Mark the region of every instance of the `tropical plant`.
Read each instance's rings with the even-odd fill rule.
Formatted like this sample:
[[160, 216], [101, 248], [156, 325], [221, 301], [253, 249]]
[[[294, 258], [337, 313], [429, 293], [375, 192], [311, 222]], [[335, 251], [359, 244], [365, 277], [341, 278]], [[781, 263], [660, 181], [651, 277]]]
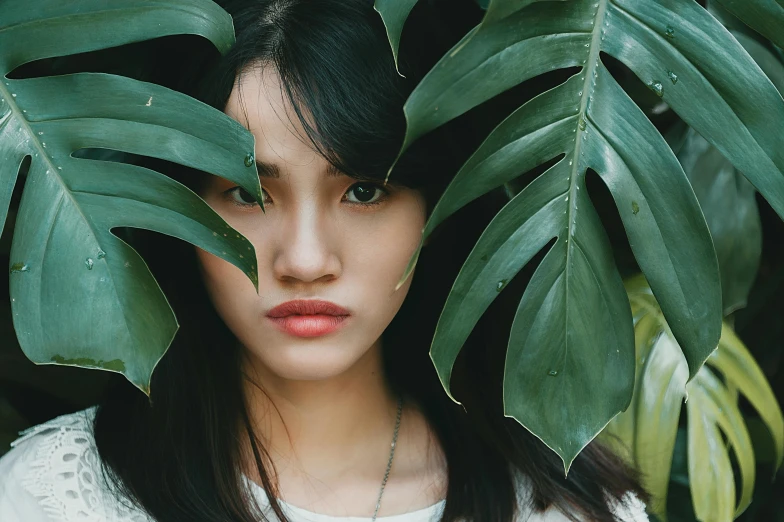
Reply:
[[[622, 441], [620, 449], [641, 469], [647, 489], [654, 495], [650, 508], [662, 520], [685, 515], [682, 505], [668, 511], [667, 502], [670, 483], [689, 487], [693, 512], [698, 520], [724, 522], [746, 513], [755, 485], [755, 459], [770, 462], [774, 470], [780, 468], [784, 442], [784, 424], [779, 407], [763, 373], [731, 327], [737, 311], [746, 307], [752, 284], [758, 275], [762, 249], [762, 224], [754, 188], [730, 162], [701, 136], [682, 122], [678, 122], [666, 132], [667, 139], [682, 165], [696, 194], [712, 235], [720, 266], [724, 315], [726, 319], [718, 348], [688, 385], [682, 386], [685, 369], [677, 344], [667, 329], [654, 298], [641, 277], [626, 282], [634, 313], [637, 362], [635, 391], [630, 408], [611, 421], [606, 431], [611, 442]], [[709, 2], [706, 7], [728, 28], [779, 90], [784, 93], [784, 67], [773, 46], [741, 24], [715, 3]], [[738, 391], [743, 391], [747, 400], [761, 415], [761, 420], [751, 419], [752, 425], [764, 426], [753, 442], [741, 413]], [[678, 422], [684, 392], [688, 396], [686, 422]], [[764, 443], [761, 431], [772, 434], [773, 444]], [[736, 493], [736, 467], [742, 488]], [[726, 438], [733, 450], [731, 457], [722, 438]]]
[[[755, 479], [755, 456], [750, 437], [738, 404], [738, 392], [742, 393], [759, 413], [774, 440], [774, 467], [778, 469], [784, 456], [784, 418], [767, 380], [751, 355], [729, 325], [724, 323], [717, 351], [712, 353], [693, 379], [687, 383], [688, 374], [687, 363], [644, 277], [640, 275], [626, 280], [626, 286], [634, 319], [637, 372], [633, 397], [630, 407], [611, 421], [603, 436], [641, 470], [645, 487], [653, 496], [648, 508], [662, 520], [667, 520], [667, 500], [672, 460], [682, 403], [685, 399], [688, 419], [688, 467], [694, 510], [698, 520], [713, 522], [731, 521], [745, 510], [751, 502]], [[738, 466], [742, 485], [740, 498], [736, 505], [736, 486], [729, 451], [723, 437], [730, 443]]]
[[11, 251], [10, 288], [14, 328], [25, 355], [35, 363], [73, 365], [120, 372], [147, 394], [151, 374], [179, 327], [172, 310], [141, 256], [111, 231], [117, 227], [137, 227], [165, 233], [190, 242], [238, 266], [256, 283], [255, 252], [248, 241], [228, 226], [202, 199], [178, 182], [153, 170], [121, 162], [100, 160], [79, 153], [87, 149], [107, 149], [157, 158], [206, 171], [232, 180], [260, 199], [261, 190], [253, 157], [253, 135], [225, 114], [174, 90], [116, 75], [88, 73], [11, 80], [9, 74], [21, 65], [41, 59], [86, 52], [173, 34], [200, 34], [224, 52], [234, 39], [231, 17], [210, 0], [117, 0], [109, 4], [99, 0], [39, 0], [34, 9], [22, 2], [0, 3], [0, 167], [0, 231], [4, 224], [13, 188], [27, 157], [31, 159], [16, 220]]
[[[597, 173], [613, 197], [634, 254], [686, 359], [690, 379], [694, 377], [721, 337], [722, 304], [719, 268], [710, 234], [691, 185], [665, 139], [606, 69], [605, 54], [621, 62], [749, 179], [780, 216], [784, 216], [784, 118], [784, 100], [768, 78], [740, 44], [712, 14], [694, 0], [491, 0], [481, 23], [452, 48], [419, 84], [404, 106], [408, 128], [403, 150], [423, 135], [521, 82], [556, 69], [579, 68], [567, 81], [525, 103], [498, 125], [460, 170], [431, 215], [422, 236], [428, 236], [443, 220], [472, 200], [546, 162], [555, 163], [517, 194], [490, 223], [463, 267], [442, 312], [430, 355], [449, 394], [451, 369], [463, 343], [483, 312], [516, 274], [540, 249], [547, 251], [521, 299], [510, 333], [504, 379], [504, 409], [562, 457], [566, 471], [579, 451], [631, 402], [634, 383], [634, 332], [630, 307], [605, 233], [586, 190], [585, 179], [589, 169]], [[784, 26], [769, 23], [783, 8], [773, 0], [749, 0], [745, 21], [768, 36]], [[416, 2], [376, 1], [376, 6], [385, 21], [393, 48], [397, 45], [407, 13]]]

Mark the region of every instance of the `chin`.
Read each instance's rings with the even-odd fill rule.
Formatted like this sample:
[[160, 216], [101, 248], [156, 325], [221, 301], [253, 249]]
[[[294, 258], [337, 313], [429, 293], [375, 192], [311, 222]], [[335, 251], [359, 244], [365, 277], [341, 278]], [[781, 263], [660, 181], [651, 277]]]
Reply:
[[326, 380], [341, 375], [353, 367], [364, 354], [348, 349], [344, 346], [331, 346], [316, 342], [304, 344], [297, 343], [287, 346], [276, 347], [271, 351], [268, 346], [261, 353], [251, 350], [250, 356], [266, 370], [280, 379], [302, 381], [309, 381]]

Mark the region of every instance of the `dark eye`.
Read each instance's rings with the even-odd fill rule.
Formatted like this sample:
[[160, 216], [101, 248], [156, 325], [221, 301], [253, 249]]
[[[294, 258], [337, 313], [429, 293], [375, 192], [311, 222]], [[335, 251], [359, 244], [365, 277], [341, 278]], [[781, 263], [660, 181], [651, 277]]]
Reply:
[[[254, 198], [248, 191], [241, 187], [237, 186], [229, 190], [228, 192], [232, 201], [237, 204], [243, 206], [252, 206], [257, 204]], [[262, 188], [262, 194], [264, 198], [266, 206], [268, 196]]]
[[363, 204], [373, 204], [384, 196], [384, 190], [376, 184], [367, 182], [353, 184], [346, 193], [346, 200], [352, 203]]

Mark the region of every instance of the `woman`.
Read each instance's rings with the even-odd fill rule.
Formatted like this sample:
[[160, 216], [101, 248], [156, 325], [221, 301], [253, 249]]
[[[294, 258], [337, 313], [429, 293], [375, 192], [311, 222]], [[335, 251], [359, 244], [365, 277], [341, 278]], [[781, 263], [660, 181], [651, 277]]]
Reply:
[[100, 405], [30, 429], [0, 462], [0, 518], [3, 522], [56, 520], [369, 522], [597, 520], [647, 521], [640, 499], [646, 498], [622, 463], [595, 443], [582, 452], [565, 480], [559, 459], [519, 425], [501, 416], [499, 389], [478, 389], [473, 382], [500, 383], [497, 349], [481, 337], [482, 325], [466, 346], [456, 374], [455, 391], [466, 409], [451, 402], [441, 388], [427, 353], [438, 313], [472, 237], [487, 222], [477, 206], [462, 214], [459, 237], [443, 232], [425, 249], [415, 275], [396, 291], [396, 284], [417, 244], [429, 211], [463, 157], [445, 137], [434, 133], [399, 161], [388, 186], [382, 181], [399, 148], [405, 128], [401, 108], [416, 79], [431, 64], [414, 62], [418, 48], [401, 57], [407, 80], [396, 73], [382, 23], [369, 0], [238, 0], [223, 4], [235, 19], [236, 46], [206, 71], [191, 92], [246, 126], [256, 137], [255, 157], [264, 190], [264, 212], [244, 190], [222, 179], [183, 170], [171, 173], [199, 193], [225, 220], [253, 243], [258, 257], [259, 293], [237, 268], [198, 249], [151, 234], [138, 233], [136, 242], [169, 297], [181, 323], [179, 335], [154, 373], [150, 400], [119, 379]]

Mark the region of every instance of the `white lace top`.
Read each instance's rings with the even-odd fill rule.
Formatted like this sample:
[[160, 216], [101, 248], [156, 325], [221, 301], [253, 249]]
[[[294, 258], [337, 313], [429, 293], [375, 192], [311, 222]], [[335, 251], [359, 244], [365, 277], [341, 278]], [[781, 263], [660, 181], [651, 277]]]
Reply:
[[[24, 431], [12, 445], [12, 449], [0, 459], [0, 522], [154, 522], [149, 516], [115, 493], [114, 488], [104, 479], [92, 433], [92, 423], [95, 413], [95, 406], [78, 412], [62, 416]], [[371, 522], [371, 518], [355, 517], [339, 517], [317, 514], [281, 501], [282, 509], [291, 522]], [[377, 522], [437, 522], [445, 505], [442, 501], [427, 508], [400, 515], [378, 517]], [[620, 521], [627, 522], [648, 522], [644, 507], [636, 497], [630, 496], [627, 503], [615, 509]], [[566, 518], [554, 508], [543, 514], [522, 513], [518, 522], [566, 522]], [[264, 490], [249, 479], [246, 483], [263, 507], [270, 505]], [[270, 519], [275, 520], [270, 511]]]

